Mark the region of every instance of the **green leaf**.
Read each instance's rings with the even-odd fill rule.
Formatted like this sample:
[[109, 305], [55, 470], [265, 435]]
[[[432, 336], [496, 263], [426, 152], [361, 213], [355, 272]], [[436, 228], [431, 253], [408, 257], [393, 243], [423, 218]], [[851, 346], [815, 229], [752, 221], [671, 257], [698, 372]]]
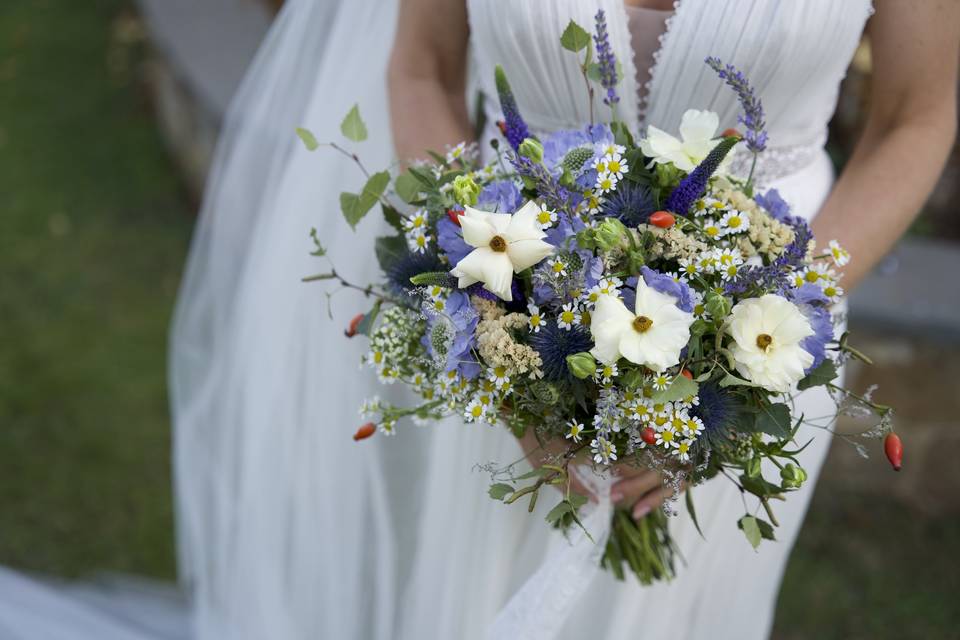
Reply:
[[802, 391], [808, 388], [827, 384], [836, 378], [838, 374], [836, 366], [834, 362], [826, 357], [821, 364], [812, 371], [798, 383], [798, 390]]
[[599, 63], [594, 63], [587, 65], [586, 72], [587, 77], [595, 82], [601, 82], [602, 76]]
[[775, 541], [776, 540], [774, 531], [774, 527], [768, 522], [760, 518], [756, 518], [759, 529], [762, 537], [764, 539]]
[[404, 172], [398, 176], [394, 184], [394, 187], [397, 194], [404, 202], [410, 203], [417, 199], [422, 185], [420, 180], [409, 172]]
[[739, 386], [758, 387], [758, 385], [729, 373], [721, 379], [718, 383], [720, 387]]
[[358, 105], [355, 104], [347, 114], [341, 123], [340, 128], [343, 135], [348, 139], [355, 142], [362, 142], [367, 138], [368, 134], [365, 124], [360, 115]]
[[631, 132], [625, 123], [617, 121], [610, 123], [611, 130], [614, 135], [615, 142], [628, 148], [635, 148], [635, 142]]
[[757, 549], [761, 541], [762, 537], [757, 518], [748, 515], [741, 518], [737, 524], [739, 529], [743, 531], [748, 541], [754, 549]]
[[777, 403], [769, 406], [761, 407], [756, 419], [755, 430], [780, 438], [784, 438], [790, 435], [792, 428], [792, 421], [789, 407], [785, 404]]
[[560, 38], [560, 42], [564, 49], [573, 52], [577, 52], [583, 49], [589, 45], [591, 40], [590, 34], [572, 19], [568, 24]]
[[441, 272], [427, 272], [416, 275], [410, 278], [410, 282], [417, 286], [441, 286], [447, 288], [457, 288], [457, 280], [447, 272], [443, 271]]
[[553, 524], [566, 514], [575, 511], [572, 503], [566, 500], [563, 500], [554, 507], [547, 515], [545, 519], [548, 523]]
[[403, 232], [403, 217], [397, 209], [384, 203], [380, 203], [385, 221], [392, 227], [401, 232]]
[[675, 401], [696, 395], [698, 390], [698, 384], [682, 375], [678, 374], [667, 388], [662, 391], [654, 392], [651, 398], [651, 402], [658, 404]]
[[414, 167], [411, 167], [406, 171], [424, 187], [431, 189], [436, 187], [437, 183], [431, 174]]
[[496, 500], [503, 500], [508, 495], [514, 492], [514, 488], [510, 485], [505, 483], [497, 483], [490, 486], [488, 493], [490, 497]]
[[772, 496], [779, 495], [783, 492], [780, 487], [767, 481], [761, 476], [752, 477], [744, 474], [739, 476], [739, 481], [745, 490], [759, 498], [771, 497]]
[[346, 220], [353, 229], [379, 200], [389, 183], [390, 177], [388, 172], [382, 171], [371, 176], [368, 180], [360, 194], [344, 192], [340, 194], [341, 209]]
[[378, 299], [374, 304], [370, 311], [363, 318], [356, 328], [356, 333], [363, 335], [369, 336], [381, 308], [382, 302]]
[[395, 262], [408, 251], [406, 241], [403, 236], [386, 236], [375, 239], [375, 254], [379, 265], [382, 271], [388, 271]]
[[303, 143], [308, 151], [314, 151], [319, 147], [319, 143], [312, 132], [304, 128], [300, 128], [296, 128], [296, 133]]
[[569, 500], [575, 509], [578, 509], [586, 504], [590, 499], [586, 496], [574, 493], [570, 493]]
[[701, 538], [706, 539], [702, 531], [697, 518], [690, 488], [688, 488], [685, 493], [685, 499], [686, 507], [693, 523]]

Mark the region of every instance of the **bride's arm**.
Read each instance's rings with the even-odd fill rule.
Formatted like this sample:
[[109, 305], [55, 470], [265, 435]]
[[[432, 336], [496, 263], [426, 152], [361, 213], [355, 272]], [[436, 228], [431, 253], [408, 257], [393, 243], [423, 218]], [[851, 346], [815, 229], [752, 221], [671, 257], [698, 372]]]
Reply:
[[909, 226], [933, 188], [953, 144], [957, 129], [957, 69], [960, 38], [960, 4], [954, 0], [925, 0], [914, 2], [895, 0], [877, 0], [877, 10], [869, 26], [873, 65], [871, 105], [865, 130], [849, 162], [813, 225], [815, 236], [823, 241], [835, 238], [855, 257], [845, 269], [844, 284], [848, 290], [861, 280]]
[[472, 128], [469, 121], [465, 93], [467, 42], [469, 33], [465, 0], [401, 0], [397, 31], [388, 69], [388, 82], [391, 122], [398, 156], [403, 162], [425, 157], [425, 150], [443, 151], [446, 146], [473, 139]]

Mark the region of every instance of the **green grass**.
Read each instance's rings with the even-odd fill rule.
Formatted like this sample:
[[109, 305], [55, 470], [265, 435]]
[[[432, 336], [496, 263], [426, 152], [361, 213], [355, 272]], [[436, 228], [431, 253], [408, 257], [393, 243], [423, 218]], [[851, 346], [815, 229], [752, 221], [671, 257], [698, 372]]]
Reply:
[[169, 429], [164, 370], [166, 333], [192, 221], [179, 182], [164, 152], [140, 84], [138, 48], [113, 38], [115, 20], [128, 7], [121, 1], [10, 1], [0, 5], [0, 337], [0, 563], [69, 576], [101, 568], [170, 576], [173, 572]]

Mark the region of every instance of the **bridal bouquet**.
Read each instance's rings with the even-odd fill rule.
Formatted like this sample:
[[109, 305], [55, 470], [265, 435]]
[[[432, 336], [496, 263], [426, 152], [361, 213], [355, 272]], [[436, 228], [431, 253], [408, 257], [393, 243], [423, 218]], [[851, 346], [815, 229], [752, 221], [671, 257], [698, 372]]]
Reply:
[[[697, 517], [689, 488], [720, 474], [758, 502], [736, 521], [751, 545], [773, 538], [777, 519], [770, 503], [799, 488], [808, 476], [798, 462], [798, 430], [807, 421], [792, 408], [796, 393], [825, 385], [842, 413], [879, 416], [865, 437], [887, 437], [887, 454], [898, 469], [901, 445], [891, 430], [892, 410], [836, 385], [838, 366], [850, 357], [866, 359], [835, 331], [831, 308], [842, 297], [838, 271], [850, 257], [836, 242], [816, 246], [808, 226], [774, 190], [757, 193], [751, 175], [732, 176], [729, 159], [738, 146], [760, 163], [767, 139], [762, 106], [743, 74], [713, 58], [705, 61], [741, 100], [743, 131], [719, 131], [716, 113], [691, 110], [683, 114], [680, 139], [651, 125], [639, 140], [616, 116], [618, 67], [610, 52], [602, 11], [593, 36], [571, 21], [561, 40], [588, 79], [600, 83], [612, 121], [535, 137], [524, 122], [501, 68], [495, 77], [505, 121], [498, 123], [508, 146], [494, 143], [490, 161], [482, 163], [475, 146], [461, 144], [393, 176], [388, 171], [369, 175], [362, 193], [341, 193], [342, 212], [352, 226], [378, 203], [394, 234], [377, 239], [375, 252], [383, 271], [383, 283], [356, 287], [333, 269], [306, 280], [329, 279], [359, 288], [375, 299], [370, 310], [354, 319], [345, 333], [369, 337], [368, 364], [385, 384], [400, 382], [418, 393], [423, 402], [405, 408], [370, 399], [361, 410], [371, 421], [358, 430], [354, 439], [394, 433], [401, 418], [431, 421], [457, 415], [467, 422], [507, 427], [517, 438], [531, 433], [553, 454], [550, 463], [522, 475], [511, 466], [492, 469], [491, 498], [511, 504], [524, 498], [532, 511], [544, 486], [558, 487], [560, 499], [546, 519], [561, 528], [580, 526], [579, 512], [588, 499], [572, 490], [572, 465], [588, 463], [599, 473], [615, 464], [655, 469], [685, 502], [695, 524]], [[635, 522], [626, 510], [615, 510], [602, 564], [621, 578], [629, 568], [645, 583], [672, 576], [676, 551], [668, 531], [669, 505]], [[340, 126], [347, 138], [362, 141], [367, 131], [355, 107]], [[298, 130], [309, 149], [319, 146], [312, 133]], [[326, 253], [315, 231], [316, 256]]]

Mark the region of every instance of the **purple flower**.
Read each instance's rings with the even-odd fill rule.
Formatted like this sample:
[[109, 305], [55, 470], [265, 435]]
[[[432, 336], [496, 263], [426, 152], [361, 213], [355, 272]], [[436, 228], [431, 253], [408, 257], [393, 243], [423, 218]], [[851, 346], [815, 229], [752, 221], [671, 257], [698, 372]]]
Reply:
[[512, 213], [519, 209], [522, 203], [522, 198], [519, 190], [514, 182], [509, 180], [499, 180], [486, 185], [478, 196], [477, 208], [483, 210], [502, 213]]
[[611, 49], [605, 16], [605, 12], [601, 8], [595, 16], [596, 30], [594, 37], [596, 48], [601, 85], [606, 89], [607, 95], [603, 100], [609, 107], [620, 101], [614, 89], [618, 81], [618, 76], [616, 66], [616, 59]]
[[656, 209], [652, 193], [648, 187], [625, 180], [620, 183], [615, 191], [607, 197], [601, 206], [601, 214], [605, 217], [616, 218], [628, 226], [634, 227], [647, 222], [650, 216]]
[[474, 249], [463, 240], [461, 228], [446, 216], [444, 216], [437, 222], [437, 242], [439, 247], [447, 257], [451, 265], [455, 265], [468, 255]]
[[820, 365], [826, 357], [826, 345], [834, 340], [834, 330], [833, 321], [828, 306], [829, 301], [820, 287], [814, 284], [807, 283], [798, 288], [790, 290], [787, 296], [801, 311], [810, 323], [815, 333], [801, 341], [801, 347], [815, 358], [813, 362], [806, 370], [806, 374]]
[[495, 69], [495, 82], [501, 107], [505, 120], [505, 135], [512, 148], [516, 151], [523, 140], [531, 136], [530, 132], [519, 111], [511, 88], [502, 67], [498, 64]]
[[761, 102], [743, 73], [730, 64], [724, 65], [718, 58], [708, 57], [705, 61], [736, 93], [743, 112], [738, 118], [738, 122], [743, 124], [746, 130], [744, 134], [748, 148], [755, 153], [762, 152], [766, 148], [767, 136], [764, 111]]
[[532, 181], [538, 194], [548, 208], [558, 211], [562, 211], [571, 214], [582, 198], [580, 194], [571, 192], [560, 184], [556, 177], [551, 174], [543, 164], [536, 163], [525, 157], [514, 154], [510, 154], [510, 160], [519, 175]]
[[709, 179], [732, 148], [740, 140], [735, 137], [727, 137], [722, 140], [714, 147], [703, 161], [689, 173], [671, 193], [666, 202], [665, 209], [681, 215], [687, 215], [691, 207], [704, 193]]
[[787, 222], [790, 217], [790, 205], [784, 200], [776, 189], [770, 189], [764, 194], [756, 194], [753, 199], [770, 214], [775, 219], [781, 222]]
[[471, 352], [475, 345], [475, 330], [479, 320], [479, 314], [474, 310], [466, 293], [459, 291], [454, 291], [447, 297], [444, 311], [437, 311], [432, 304], [424, 304], [421, 309], [426, 318], [427, 330], [421, 342], [436, 365], [446, 371], [455, 370], [466, 379], [475, 379], [480, 372], [480, 367], [475, 357]]
[[663, 294], [671, 296], [676, 299], [678, 308], [688, 313], [692, 313], [694, 308], [694, 300], [692, 292], [686, 283], [675, 280], [672, 276], [660, 273], [643, 265], [641, 271], [645, 284], [651, 288]]

